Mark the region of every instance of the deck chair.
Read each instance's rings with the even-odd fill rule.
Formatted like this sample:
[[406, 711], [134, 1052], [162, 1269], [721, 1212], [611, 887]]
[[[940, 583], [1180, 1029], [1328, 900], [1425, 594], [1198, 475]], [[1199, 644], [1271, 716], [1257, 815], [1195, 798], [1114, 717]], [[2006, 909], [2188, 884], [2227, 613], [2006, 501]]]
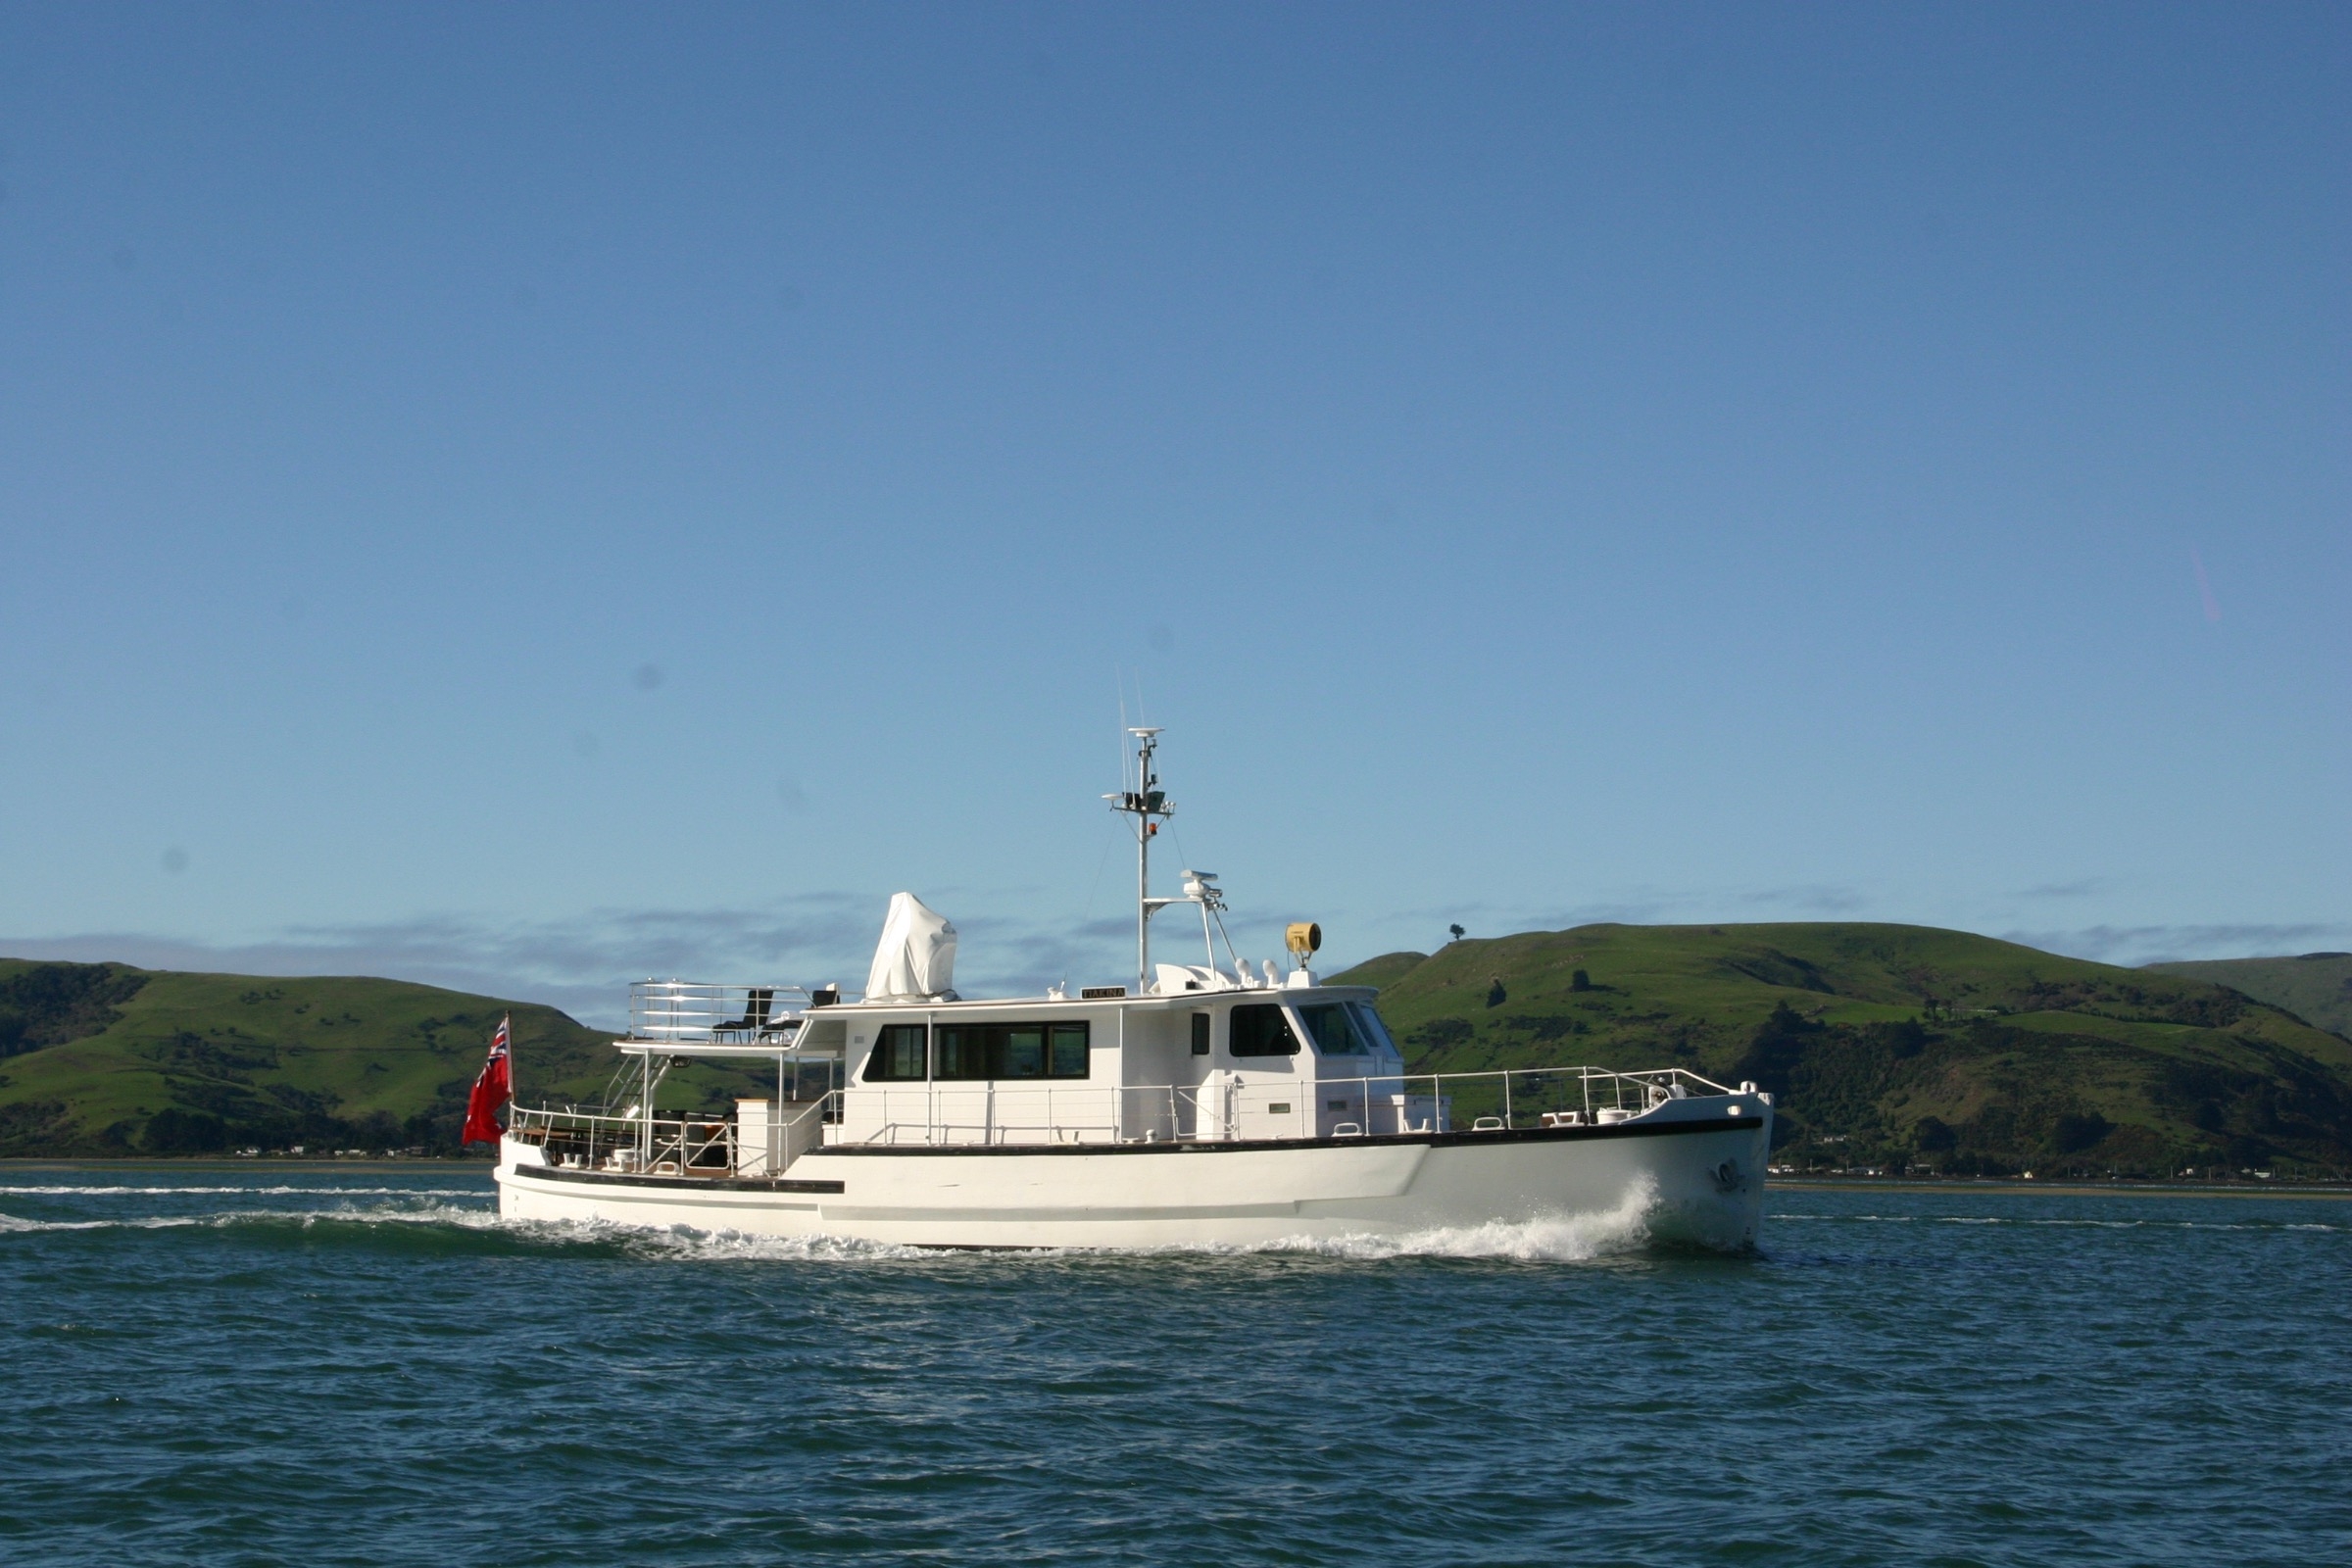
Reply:
[[758, 1035], [766, 1025], [774, 995], [773, 988], [753, 988], [748, 992], [745, 1016], [716, 1023], [712, 1027], [713, 1038], [719, 1038], [734, 1035]]

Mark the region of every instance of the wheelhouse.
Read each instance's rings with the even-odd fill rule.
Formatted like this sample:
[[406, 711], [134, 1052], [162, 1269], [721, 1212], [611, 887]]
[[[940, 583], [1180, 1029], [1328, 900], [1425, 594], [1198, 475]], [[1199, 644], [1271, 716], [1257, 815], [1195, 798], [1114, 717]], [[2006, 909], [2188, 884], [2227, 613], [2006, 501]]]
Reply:
[[1128, 998], [844, 1006], [810, 1026], [838, 1045], [847, 1068], [838, 1120], [842, 1141], [943, 1144], [1059, 1143], [1333, 1137], [1409, 1130], [1411, 1107], [1401, 1105], [1403, 1062], [1366, 988], [1282, 990], [1262, 989]]

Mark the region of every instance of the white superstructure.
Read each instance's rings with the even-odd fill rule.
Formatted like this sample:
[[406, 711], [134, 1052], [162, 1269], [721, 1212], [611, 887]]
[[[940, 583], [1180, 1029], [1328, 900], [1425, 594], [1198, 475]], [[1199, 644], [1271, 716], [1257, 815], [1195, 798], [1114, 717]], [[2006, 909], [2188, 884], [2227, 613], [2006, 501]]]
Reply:
[[[785, 1235], [823, 1234], [942, 1247], [1152, 1247], [1382, 1236], [1642, 1210], [1651, 1235], [1736, 1248], [1755, 1243], [1773, 1106], [1751, 1084], [1733, 1092], [1676, 1067], [1627, 1073], [1581, 1067], [1437, 1075], [1408, 1073], [1367, 988], [1320, 985], [1308, 967], [1320, 931], [1305, 923], [1290, 928], [1295, 968], [1215, 957], [1224, 901], [1212, 874], [1188, 871], [1180, 898], [1152, 896], [1148, 853], [1158, 823], [1173, 811], [1152, 769], [1157, 732], [1143, 729], [1134, 786], [1108, 798], [1135, 822], [1139, 847], [1137, 977], [1134, 983], [1006, 1001], [962, 1000], [952, 990], [955, 929], [906, 893], [894, 899], [864, 997], [848, 1002], [835, 991], [648, 982], [635, 987], [615, 1104], [596, 1110], [516, 1109], [500, 1152], [501, 1213], [516, 1218], [604, 1221]], [[673, 1061], [694, 1055], [773, 1062], [777, 1093], [711, 1113], [658, 1109], [662, 1078]], [[1204, 963], [1152, 962], [1152, 919], [1180, 904], [1199, 909]]]

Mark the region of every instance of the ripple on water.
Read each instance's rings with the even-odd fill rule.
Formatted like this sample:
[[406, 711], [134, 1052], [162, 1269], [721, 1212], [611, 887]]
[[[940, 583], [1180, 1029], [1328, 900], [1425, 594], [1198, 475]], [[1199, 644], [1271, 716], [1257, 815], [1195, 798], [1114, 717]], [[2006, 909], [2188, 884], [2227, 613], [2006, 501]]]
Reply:
[[483, 1185], [448, 1176], [121, 1182], [96, 1169], [0, 1187], [0, 1260], [13, 1309], [0, 1391], [15, 1441], [0, 1532], [43, 1562], [416, 1561], [745, 1563], [879, 1558], [1085, 1562], [2301, 1563], [2352, 1557], [2344, 1423], [2351, 1237], [2331, 1212], [2246, 1200], [1776, 1191], [1759, 1255], [1699, 1255], [1648, 1244], [1639, 1207], [1535, 1225], [1152, 1252], [942, 1253], [831, 1240], [500, 1223]]

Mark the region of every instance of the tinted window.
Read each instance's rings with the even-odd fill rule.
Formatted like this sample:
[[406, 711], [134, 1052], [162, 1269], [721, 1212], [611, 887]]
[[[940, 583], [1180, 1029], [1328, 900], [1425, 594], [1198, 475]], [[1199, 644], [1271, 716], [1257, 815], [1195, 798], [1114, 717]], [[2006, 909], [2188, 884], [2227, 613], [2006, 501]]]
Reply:
[[1279, 1004], [1246, 1004], [1234, 1006], [1231, 1013], [1230, 1054], [1237, 1057], [1253, 1056], [1296, 1055], [1301, 1048]]
[[1002, 1060], [996, 1064], [994, 1076], [1002, 1078], [1025, 1078], [1047, 1076], [1046, 1028], [1043, 1024], [1017, 1024], [1006, 1027]]
[[1062, 1023], [955, 1023], [938, 1025], [934, 1078], [953, 1081], [1011, 1080], [1043, 1078], [1086, 1078], [1089, 1074], [1089, 1026], [1086, 1022]]
[[1090, 1044], [1088, 1023], [1081, 1021], [1073, 1023], [1057, 1023], [1051, 1028], [1051, 1076], [1058, 1078], [1085, 1078], [1089, 1075]]
[[1362, 1038], [1348, 1008], [1341, 1004], [1326, 1004], [1300, 1007], [1299, 1017], [1315, 1043], [1319, 1053], [1326, 1055], [1351, 1055], [1368, 1054], [1370, 1045]]
[[880, 1030], [864, 1073], [864, 1081], [921, 1081], [925, 1076], [925, 1026], [920, 1024], [889, 1025]]
[[1191, 1051], [1194, 1055], [1209, 1055], [1211, 1049], [1211, 1015], [1204, 1012], [1197, 1012], [1192, 1015]]
[[988, 1025], [943, 1024], [937, 1028], [937, 1047], [933, 1077], [943, 1080], [984, 1080], [994, 1076], [990, 1070]]

